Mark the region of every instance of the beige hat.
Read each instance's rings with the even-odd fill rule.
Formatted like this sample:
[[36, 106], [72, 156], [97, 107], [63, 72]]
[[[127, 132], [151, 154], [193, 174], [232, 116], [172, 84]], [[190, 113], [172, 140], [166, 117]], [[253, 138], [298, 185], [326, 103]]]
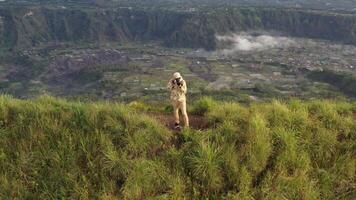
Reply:
[[181, 78], [181, 76], [179, 72], [175, 72], [173, 75], [173, 78], [177, 79], [175, 78]]

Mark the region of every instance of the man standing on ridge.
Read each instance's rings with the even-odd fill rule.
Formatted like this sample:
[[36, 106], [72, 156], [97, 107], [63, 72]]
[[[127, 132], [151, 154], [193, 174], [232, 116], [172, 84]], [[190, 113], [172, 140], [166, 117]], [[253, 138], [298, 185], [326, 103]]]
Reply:
[[167, 87], [171, 92], [170, 97], [171, 103], [172, 103], [175, 122], [174, 127], [176, 129], [180, 129], [179, 109], [181, 111], [183, 118], [185, 127], [189, 127], [189, 120], [188, 115], [186, 109], [186, 100], [187, 86], [185, 81], [182, 77], [179, 72], [175, 72], [172, 77], [169, 81]]

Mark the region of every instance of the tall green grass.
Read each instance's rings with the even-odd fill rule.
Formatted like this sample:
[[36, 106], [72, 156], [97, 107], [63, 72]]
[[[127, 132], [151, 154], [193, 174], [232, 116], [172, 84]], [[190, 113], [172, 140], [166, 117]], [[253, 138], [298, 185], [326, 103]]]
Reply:
[[93, 103], [72, 102], [61, 99], [45, 96], [32, 100], [20, 100], [7, 96], [0, 96], [0, 199], [354, 199], [356, 192], [356, 150], [356, 138], [355, 103], [314, 100], [307, 102], [296, 100], [285, 102], [276, 101], [245, 106], [230, 102], [217, 102], [209, 98], [204, 98], [194, 103], [191, 111], [204, 117], [210, 127], [204, 131], [186, 129], [179, 133], [174, 133], [146, 114], [136, 106], [103, 102]]

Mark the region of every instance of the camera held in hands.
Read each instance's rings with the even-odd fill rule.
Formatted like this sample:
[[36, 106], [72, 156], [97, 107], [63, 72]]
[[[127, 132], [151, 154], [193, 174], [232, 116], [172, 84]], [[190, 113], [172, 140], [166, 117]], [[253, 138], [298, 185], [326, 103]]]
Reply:
[[173, 79], [172, 82], [173, 85], [176, 85], [180, 87], [183, 86], [183, 82], [182, 82], [181, 78], [175, 78], [177, 79]]

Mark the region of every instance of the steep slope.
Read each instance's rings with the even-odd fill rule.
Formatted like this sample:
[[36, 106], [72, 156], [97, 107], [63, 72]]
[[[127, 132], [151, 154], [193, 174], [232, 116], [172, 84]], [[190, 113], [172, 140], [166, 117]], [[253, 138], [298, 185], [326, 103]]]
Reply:
[[96, 9], [89, 7], [77, 8], [79, 7], [62, 8], [57, 6], [37, 7], [4, 7], [0, 9], [0, 45], [7, 48], [36, 46], [42, 43], [59, 42], [94, 42], [117, 41], [148, 40], [163, 40], [168, 46], [191, 47], [201, 47], [209, 49], [215, 49], [215, 35], [231, 32], [254, 30], [278, 31], [293, 36], [319, 38], [349, 43], [356, 44], [356, 16], [349, 14], [340, 14], [298, 10], [292, 9], [262, 8], [235, 8], [201, 9], [195, 12], [189, 12], [155, 9], [129, 9], [125, 8], [117, 9]]

